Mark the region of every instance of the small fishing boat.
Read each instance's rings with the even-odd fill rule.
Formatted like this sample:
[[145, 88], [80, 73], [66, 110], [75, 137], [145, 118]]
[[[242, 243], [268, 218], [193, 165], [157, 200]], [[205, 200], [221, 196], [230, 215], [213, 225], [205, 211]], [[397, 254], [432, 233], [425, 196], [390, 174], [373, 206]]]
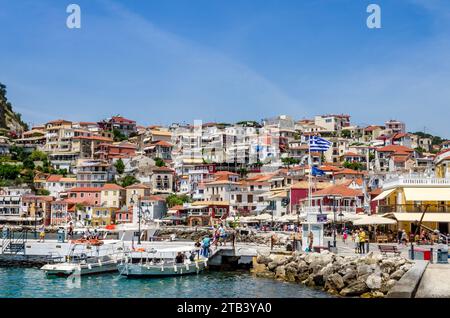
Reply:
[[59, 276], [82, 275], [96, 274], [117, 271], [117, 264], [123, 261], [125, 253], [122, 241], [115, 240], [106, 242], [97, 240], [72, 241], [69, 254], [66, 258], [66, 262], [45, 265], [40, 269], [45, 272], [47, 276]]
[[[206, 268], [208, 259], [200, 255], [190, 246], [184, 247], [146, 250], [142, 248], [131, 251], [126, 255], [124, 261], [118, 264], [117, 267], [121, 275], [129, 277], [153, 277], [176, 276], [195, 274], [198, 274]], [[181, 262], [179, 256], [181, 254], [186, 256]]]

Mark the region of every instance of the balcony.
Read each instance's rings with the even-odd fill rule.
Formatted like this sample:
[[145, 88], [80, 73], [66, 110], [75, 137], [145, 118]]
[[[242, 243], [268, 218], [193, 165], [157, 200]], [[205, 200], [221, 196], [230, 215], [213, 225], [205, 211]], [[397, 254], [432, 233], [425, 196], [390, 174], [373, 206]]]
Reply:
[[431, 178], [416, 176], [409, 176], [405, 177], [401, 176], [400, 177], [396, 177], [386, 180], [383, 185], [383, 189], [386, 190], [398, 187], [406, 186], [409, 187], [450, 187], [450, 178]]
[[450, 212], [450, 205], [446, 204], [428, 204], [430, 205], [424, 204], [399, 204], [397, 205], [382, 205], [378, 206], [378, 214], [392, 213], [397, 212], [423, 212], [427, 206], [426, 212]]

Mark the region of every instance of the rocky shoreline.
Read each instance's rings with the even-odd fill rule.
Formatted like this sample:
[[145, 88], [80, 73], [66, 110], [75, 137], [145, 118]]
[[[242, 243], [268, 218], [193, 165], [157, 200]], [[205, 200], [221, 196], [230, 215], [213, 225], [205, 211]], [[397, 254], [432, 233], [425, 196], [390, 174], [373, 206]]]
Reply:
[[400, 256], [392, 257], [387, 257], [370, 253], [364, 256], [340, 256], [327, 251], [319, 253], [307, 253], [287, 255], [272, 254], [268, 256], [260, 255], [254, 258], [252, 273], [258, 277], [270, 278], [292, 282], [297, 282], [307, 286], [319, 288], [333, 295], [345, 297], [349, 296], [367, 298], [383, 298], [394, 286], [401, 277], [413, 267], [413, 262]]

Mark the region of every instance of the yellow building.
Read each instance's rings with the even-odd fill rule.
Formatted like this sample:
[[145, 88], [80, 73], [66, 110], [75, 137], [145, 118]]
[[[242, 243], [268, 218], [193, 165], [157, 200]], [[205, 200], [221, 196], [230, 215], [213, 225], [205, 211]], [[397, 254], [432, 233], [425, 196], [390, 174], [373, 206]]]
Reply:
[[[143, 184], [134, 184], [127, 187], [126, 188], [126, 204], [127, 206], [131, 206], [135, 204], [136, 204], [137, 197], [138, 198], [149, 196], [151, 195], [151, 187], [147, 185]], [[131, 203], [132, 199], [134, 202], [134, 204]]]
[[91, 225], [95, 227], [103, 227], [107, 225], [114, 224], [115, 222], [115, 216], [116, 212], [118, 209], [117, 208], [109, 207], [93, 207], [92, 212]]
[[405, 229], [408, 234], [415, 231], [416, 225], [420, 220], [424, 211], [425, 212], [422, 224], [426, 227], [433, 230], [437, 229], [442, 233], [448, 234], [450, 221], [450, 178], [409, 177], [404, 177], [400, 176], [386, 181], [383, 186], [383, 192], [372, 200], [378, 202], [377, 210], [379, 214], [394, 218], [398, 221], [398, 229]]
[[105, 184], [101, 189], [101, 205], [105, 207], [121, 208], [125, 203], [126, 197], [126, 189], [116, 184]]
[[450, 178], [450, 149], [446, 149], [438, 154], [435, 159], [435, 166], [436, 176], [440, 178]]

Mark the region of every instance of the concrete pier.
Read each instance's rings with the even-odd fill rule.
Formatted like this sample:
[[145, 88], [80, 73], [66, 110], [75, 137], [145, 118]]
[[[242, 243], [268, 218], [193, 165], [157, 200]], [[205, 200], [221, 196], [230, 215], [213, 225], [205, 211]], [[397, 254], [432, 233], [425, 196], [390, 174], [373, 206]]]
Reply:
[[[67, 242], [62, 243], [55, 240], [48, 240], [41, 242], [30, 238], [25, 244], [25, 252], [15, 254], [13, 253], [6, 253], [0, 254], [0, 266], [41, 266], [48, 263], [62, 261], [70, 254], [71, 243]], [[237, 243], [234, 248], [230, 245], [225, 246], [211, 247], [212, 253], [209, 263], [212, 266], [219, 266], [226, 263], [245, 264], [251, 264], [252, 259], [258, 252], [263, 253], [268, 253], [270, 248], [263, 246], [259, 246], [243, 243]], [[130, 249], [140, 247], [147, 249], [175, 248], [190, 245], [194, 248], [194, 242], [186, 241], [142, 241], [139, 247], [136, 242], [128, 241], [120, 241], [114, 240], [116, 248]], [[108, 248], [100, 248], [100, 255], [104, 253], [108, 252]], [[104, 246], [113, 241], [106, 240]]]

